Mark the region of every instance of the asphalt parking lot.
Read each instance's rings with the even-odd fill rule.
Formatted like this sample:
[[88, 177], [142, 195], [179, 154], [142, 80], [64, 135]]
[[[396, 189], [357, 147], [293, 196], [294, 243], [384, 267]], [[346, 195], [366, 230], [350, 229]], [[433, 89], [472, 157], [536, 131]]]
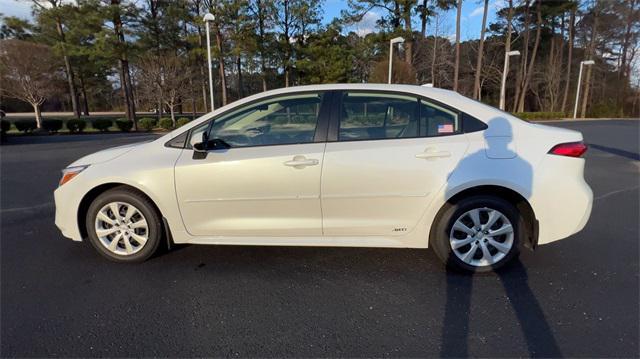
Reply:
[[472, 277], [446, 272], [431, 250], [342, 248], [183, 246], [138, 265], [114, 264], [100, 258], [87, 243], [75, 243], [62, 237], [54, 224], [53, 191], [57, 185], [61, 168], [83, 155], [111, 146], [148, 139], [146, 135], [97, 135], [14, 138], [0, 149], [1, 283], [1, 357], [171, 356], [352, 357], [496, 356], [639, 357], [639, 250], [640, 120], [570, 122], [554, 125], [581, 130], [591, 147], [587, 154], [586, 177], [595, 194], [592, 217], [582, 233], [522, 254], [519, 262], [499, 273]]

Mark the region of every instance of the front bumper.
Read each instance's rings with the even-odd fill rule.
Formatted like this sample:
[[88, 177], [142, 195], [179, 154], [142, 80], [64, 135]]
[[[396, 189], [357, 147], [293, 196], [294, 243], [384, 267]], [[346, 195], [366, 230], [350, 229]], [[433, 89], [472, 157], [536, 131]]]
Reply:
[[58, 188], [54, 191], [55, 211], [55, 224], [65, 237], [69, 238], [75, 241], [82, 241], [82, 236], [78, 224], [78, 210], [82, 195], [78, 191], [74, 189], [73, 180], [68, 183]]

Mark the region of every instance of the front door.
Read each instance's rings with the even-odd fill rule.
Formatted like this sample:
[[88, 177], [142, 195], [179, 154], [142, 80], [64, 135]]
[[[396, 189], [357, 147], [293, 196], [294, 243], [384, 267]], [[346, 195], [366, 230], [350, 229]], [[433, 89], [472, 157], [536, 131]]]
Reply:
[[446, 183], [447, 178], [467, 149], [468, 143], [464, 135], [456, 135], [461, 132], [458, 112], [419, 99], [415, 96], [354, 91], [343, 93], [337, 123], [337, 138], [327, 144], [325, 152], [322, 177], [322, 202], [324, 235], [330, 236], [391, 235], [403, 235], [413, 230], [433, 197]]
[[190, 143], [199, 142], [203, 132], [207, 131], [209, 139], [219, 139], [230, 145], [229, 149], [211, 150], [204, 159], [194, 159], [193, 150], [185, 149], [175, 165], [176, 192], [182, 217], [188, 232], [196, 236], [310, 236], [321, 235], [320, 179], [325, 145], [324, 139], [318, 139], [317, 132], [323, 93], [307, 93], [295, 95], [285, 95], [251, 104], [215, 119], [211, 127], [205, 124], [193, 130]]

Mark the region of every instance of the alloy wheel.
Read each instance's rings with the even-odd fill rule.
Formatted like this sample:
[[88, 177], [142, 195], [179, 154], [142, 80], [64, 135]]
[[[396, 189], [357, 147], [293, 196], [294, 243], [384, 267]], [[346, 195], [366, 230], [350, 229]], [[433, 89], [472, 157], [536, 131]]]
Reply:
[[451, 229], [449, 241], [453, 252], [457, 257], [465, 263], [474, 267], [489, 266], [501, 261], [511, 250], [514, 242], [514, 229], [508, 218], [500, 211], [490, 208], [485, 207], [483, 208], [476, 208], [464, 213], [456, 219]]
[[111, 202], [102, 207], [98, 212], [95, 222], [95, 231], [100, 243], [112, 253], [123, 256], [128, 256], [136, 253], [142, 249], [149, 238], [149, 230], [147, 222], [141, 211], [131, 204], [123, 202]]

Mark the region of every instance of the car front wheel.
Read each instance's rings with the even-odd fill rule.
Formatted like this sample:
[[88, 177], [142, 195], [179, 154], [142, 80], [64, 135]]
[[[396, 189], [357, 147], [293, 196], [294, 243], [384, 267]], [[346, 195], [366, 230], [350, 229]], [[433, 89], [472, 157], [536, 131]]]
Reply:
[[115, 188], [99, 195], [90, 206], [87, 213], [86, 227], [90, 243], [103, 256], [111, 260], [119, 262], [142, 262], [151, 256], [156, 250], [159, 244], [162, 233], [160, 218], [153, 205], [149, 199], [133, 190], [126, 188]]
[[500, 268], [518, 255], [518, 248], [523, 234], [521, 229], [526, 228], [523, 218], [515, 206], [509, 202], [499, 197], [479, 195], [463, 199], [444, 208], [432, 232], [431, 243], [438, 257], [450, 268], [470, 272], [485, 272]]

